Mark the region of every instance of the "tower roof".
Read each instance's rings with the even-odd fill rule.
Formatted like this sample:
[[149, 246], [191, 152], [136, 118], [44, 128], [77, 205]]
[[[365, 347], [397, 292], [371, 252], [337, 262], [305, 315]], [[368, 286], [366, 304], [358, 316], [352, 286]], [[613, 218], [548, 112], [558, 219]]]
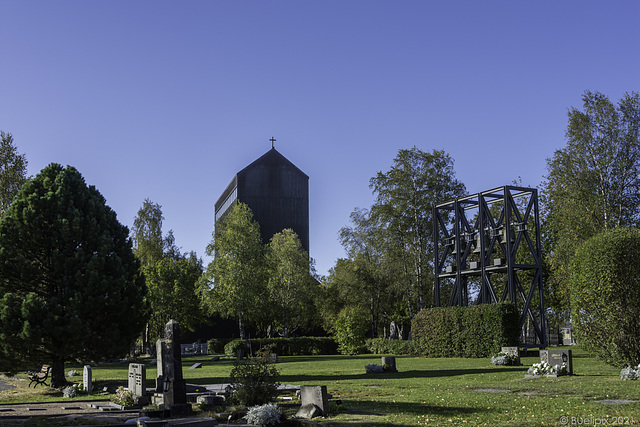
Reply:
[[244, 172], [259, 166], [272, 167], [276, 167], [282, 165], [293, 168], [297, 171], [303, 175], [308, 178], [306, 174], [274, 148], [272, 148], [260, 157], [237, 173], [237, 175], [241, 175]]

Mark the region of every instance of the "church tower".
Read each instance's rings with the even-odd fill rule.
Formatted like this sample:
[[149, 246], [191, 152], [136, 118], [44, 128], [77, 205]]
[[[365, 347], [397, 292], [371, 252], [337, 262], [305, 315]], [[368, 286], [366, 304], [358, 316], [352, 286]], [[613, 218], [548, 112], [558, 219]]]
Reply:
[[263, 243], [267, 244], [273, 235], [287, 228], [291, 228], [298, 236], [304, 249], [309, 253], [309, 196], [308, 185], [309, 177], [280, 153], [273, 146], [270, 150], [235, 175], [215, 204], [215, 219], [216, 223], [238, 201], [246, 204], [252, 211], [255, 219], [260, 225]]

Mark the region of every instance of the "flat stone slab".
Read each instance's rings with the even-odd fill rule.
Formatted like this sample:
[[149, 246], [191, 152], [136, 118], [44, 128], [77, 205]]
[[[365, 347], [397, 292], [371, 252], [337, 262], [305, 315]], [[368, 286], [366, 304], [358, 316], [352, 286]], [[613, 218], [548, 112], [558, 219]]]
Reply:
[[606, 404], [625, 404], [634, 403], [638, 402], [634, 400], [616, 399], [607, 399], [603, 400], [599, 400], [595, 402]]
[[47, 409], [43, 407], [26, 407], [28, 408], [24, 408], [28, 411], [44, 411]]
[[13, 411], [13, 409], [11, 408], [0, 408], [0, 412], [6, 412]]
[[[224, 384], [209, 384], [200, 387], [203, 387], [210, 391], [224, 393], [227, 386], [230, 386], [230, 384], [226, 383]], [[281, 384], [277, 387], [279, 391], [296, 391], [300, 389], [300, 385]]]
[[495, 389], [481, 388], [479, 389], [473, 389], [476, 391], [491, 393], [499, 393], [510, 392], [510, 390], [502, 389]]
[[188, 369], [195, 369], [200, 368], [202, 367], [202, 363], [195, 363]]
[[82, 409], [81, 407], [77, 406], [62, 406], [61, 409], [64, 410], [78, 410]]

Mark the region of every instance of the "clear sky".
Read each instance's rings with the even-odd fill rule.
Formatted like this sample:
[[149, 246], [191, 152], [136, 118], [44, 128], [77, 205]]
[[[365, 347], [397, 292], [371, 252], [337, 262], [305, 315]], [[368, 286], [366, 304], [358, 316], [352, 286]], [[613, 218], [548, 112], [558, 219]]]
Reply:
[[19, 152], [27, 154], [30, 175], [52, 162], [74, 166], [103, 194], [123, 224], [130, 226], [145, 197], [163, 206], [165, 232], [173, 228], [177, 245], [202, 257], [213, 231], [213, 205], [234, 174], [271, 148], [270, 137], [276, 137], [276, 148], [310, 177], [310, 253], [322, 275], [344, 254], [336, 235], [355, 207], [368, 208], [373, 200], [368, 180], [379, 171], [387, 171], [399, 149], [416, 146], [422, 150], [443, 149], [453, 157], [457, 176], [472, 193], [508, 184], [521, 175], [524, 185], [539, 186], [546, 171], [546, 159], [564, 145], [568, 107], [581, 107], [584, 90], [600, 91], [616, 102], [625, 92], [640, 91], [640, 2], [631, 0], [599, 1], [576, 0], [548, 1], [383, 1], [367, 0], [277, 1], [72, 1], [0, 0], [0, 129], [12, 133]]

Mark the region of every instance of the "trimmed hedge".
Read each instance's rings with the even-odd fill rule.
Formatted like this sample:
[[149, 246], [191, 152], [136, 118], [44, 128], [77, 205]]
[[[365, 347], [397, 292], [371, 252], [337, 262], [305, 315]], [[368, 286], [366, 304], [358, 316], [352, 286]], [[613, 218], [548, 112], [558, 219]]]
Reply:
[[376, 338], [372, 339], [367, 339], [365, 343], [368, 353], [379, 354], [406, 355], [412, 355], [416, 353], [413, 341], [401, 340], [393, 340], [382, 338]]
[[226, 344], [224, 348], [225, 354], [230, 357], [235, 357], [237, 349], [245, 348], [245, 345], [249, 345], [254, 353], [263, 347], [269, 345], [273, 345], [273, 352], [281, 356], [306, 355], [337, 354], [337, 344], [333, 338], [329, 337], [295, 337], [293, 338], [260, 338], [245, 340], [235, 339]]
[[412, 335], [416, 353], [429, 357], [462, 357], [477, 358], [488, 357], [500, 351], [501, 346], [517, 346], [520, 332], [519, 323], [520, 319], [514, 305], [510, 303], [500, 303], [498, 304], [484, 304], [467, 307], [452, 307], [424, 309], [415, 316], [412, 322]]
[[210, 354], [218, 354], [225, 353], [225, 346], [231, 341], [235, 338], [213, 338], [208, 340], [208, 350]]

